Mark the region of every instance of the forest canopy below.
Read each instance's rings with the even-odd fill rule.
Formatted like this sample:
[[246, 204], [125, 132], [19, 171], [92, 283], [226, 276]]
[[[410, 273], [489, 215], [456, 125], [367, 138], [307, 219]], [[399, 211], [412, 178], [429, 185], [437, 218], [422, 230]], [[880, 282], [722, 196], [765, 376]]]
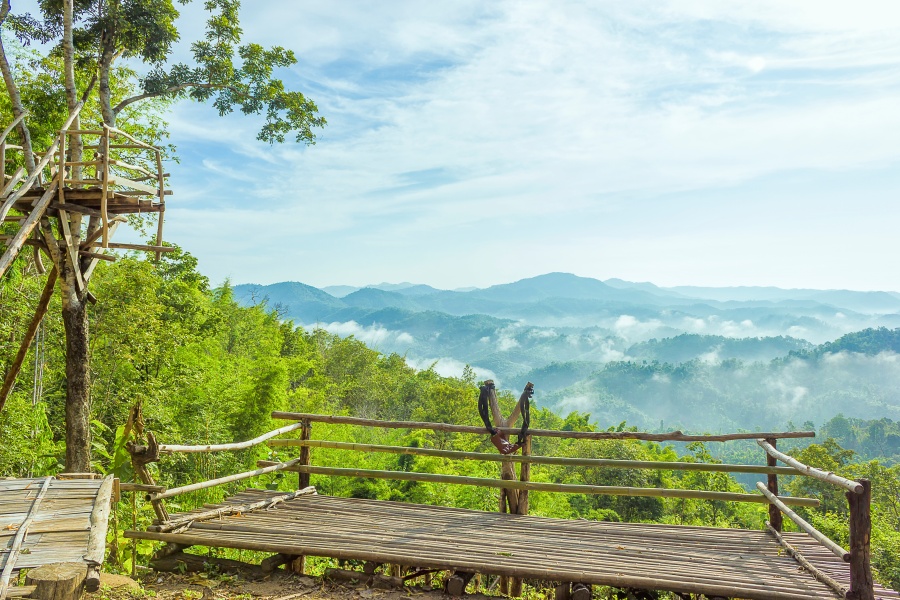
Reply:
[[[280, 425], [269, 418], [272, 411], [281, 410], [480, 425], [476, 404], [478, 382], [470, 368], [460, 377], [443, 377], [431, 369], [415, 369], [399, 354], [382, 354], [354, 338], [296, 326], [263, 303], [247, 307], [237, 302], [229, 283], [214, 289], [191, 255], [178, 249], [157, 263], [131, 255], [100, 268], [93, 283], [99, 302], [90, 308], [94, 469], [133, 479], [122, 429], [134, 404], [141, 403], [146, 427], [165, 443], [215, 443], [247, 439]], [[871, 477], [874, 491], [874, 562], [881, 580], [900, 587], [900, 507], [899, 424], [887, 418], [868, 420], [838, 416], [820, 427], [818, 440], [788, 442], [783, 445], [805, 462], [852, 477]], [[0, 419], [0, 475], [28, 476], [55, 473], [61, 470], [65, 389], [63, 336], [59, 313], [51, 308], [40, 336], [37, 369], [33, 352]], [[767, 515], [763, 506], [708, 501], [533, 493], [531, 513], [544, 516], [761, 528]], [[665, 445], [638, 442], [535, 439], [534, 454], [672, 461], [722, 461], [757, 464], [763, 460], [761, 450], [752, 443]], [[462, 486], [313, 476], [312, 483], [328, 494], [398, 500], [495, 510], [496, 491]], [[752, 486], [752, 478], [737, 479], [722, 473], [586, 469], [544, 467], [533, 470], [533, 481], [743, 491]], [[14, 341], [30, 317], [30, 307], [44, 283], [24, 258], [0, 285], [0, 362], [8, 364], [16, 348]], [[315, 449], [315, 464], [496, 477], [496, 465], [388, 455], [342, 455], [335, 450]], [[339, 425], [320, 425], [314, 435], [336, 440], [489, 452], [488, 439], [451, 434], [392, 431], [376, 433]], [[258, 448], [225, 455], [165, 459], [153, 474], [168, 487], [253, 468], [257, 459], [279, 457]], [[832, 486], [787, 478], [788, 492], [823, 498], [821, 509], [801, 511], [813, 524], [843, 544], [847, 541], [846, 502]], [[626, 429], [631, 425], [623, 419], [597, 421], [583, 410], [560, 415], [541, 405], [532, 409], [532, 427], [573, 430]], [[671, 366], [618, 363], [614, 370], [633, 370], [677, 374]], [[182, 509], [216, 499], [228, 490], [219, 489], [186, 497]], [[290, 489], [297, 483], [291, 475], [271, 475], [261, 482], [274, 489]], [[128, 570], [130, 558], [124, 540], [113, 541], [113, 561]], [[876, 331], [835, 342], [841, 347], [886, 334]], [[653, 389], [633, 389], [628, 397], [653, 400]], [[504, 391], [500, 398], [507, 411], [516, 398]], [[142, 541], [140, 556], [146, 559], [152, 548]], [[140, 518], [147, 523], [153, 514], [144, 506]]]

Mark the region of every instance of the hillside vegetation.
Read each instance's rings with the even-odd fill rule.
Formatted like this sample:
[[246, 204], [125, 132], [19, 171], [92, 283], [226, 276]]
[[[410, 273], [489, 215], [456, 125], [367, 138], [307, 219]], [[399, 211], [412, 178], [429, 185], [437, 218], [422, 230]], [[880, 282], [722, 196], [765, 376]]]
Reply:
[[[191, 256], [179, 251], [167, 254], [160, 264], [127, 257], [100, 270], [93, 285], [99, 302], [90, 309], [92, 345], [93, 444], [96, 470], [131, 479], [123, 426], [134, 403], [143, 404], [144, 426], [164, 442], [204, 443], [247, 439], [277, 426], [269, 416], [274, 409], [479, 425], [476, 375], [468, 368], [458, 377], [445, 377], [430, 368], [415, 369], [401, 355], [380, 353], [355, 338], [297, 326], [269, 304], [241, 305], [228, 283], [213, 290]], [[737, 405], [721, 405], [711, 392], [720, 386], [701, 363], [634, 363], [618, 361], [593, 374], [584, 362], [529, 373], [536, 386], [565, 373], [557, 386], [585, 376], [620, 394], [598, 421], [584, 410], [555, 412], [540, 404], [532, 410], [532, 427], [578, 430], [630, 428], [632, 414], [658, 419], [667, 403], [693, 402], [680, 413], [685, 430], [702, 430], [690, 420], [705, 411], [719, 412], [735, 424], [753, 417], [754, 411], [735, 412]], [[881, 580], [900, 586], [900, 513], [895, 502], [900, 485], [900, 466], [890, 466], [896, 458], [897, 424], [886, 417], [873, 421], [842, 417], [831, 421], [824, 431], [865, 455], [866, 461], [831, 438], [812, 445], [784, 445], [810, 463], [851, 476], [871, 476], [875, 493], [875, 562]], [[0, 419], [0, 475], [39, 475], [61, 469], [64, 386], [61, 323], [52, 307], [43, 334], [43, 378], [23, 375]], [[767, 515], [763, 506], [706, 501], [533, 493], [531, 513], [559, 517], [761, 528]], [[671, 461], [721, 460], [761, 462], [762, 452], [752, 444], [667, 446], [636, 442], [599, 442], [535, 438], [535, 454]], [[313, 476], [313, 484], [325, 493], [497, 510], [495, 490], [414, 482], [395, 482]], [[532, 478], [538, 481], [742, 491], [746, 482], [718, 473], [535, 467]], [[334, 450], [315, 449], [315, 464], [497, 477], [497, 465], [408, 456], [344, 454]], [[491, 452], [487, 436], [355, 429], [351, 427], [316, 425], [313, 435], [338, 440]], [[22, 260], [17, 273], [0, 283], [0, 359], [7, 364], [42, 283]], [[174, 486], [251, 468], [267, 451], [259, 448], [230, 454], [164, 458], [153, 473], [165, 485]], [[805, 511], [807, 518], [844, 544], [847, 540], [845, 502], [835, 500], [835, 491], [799, 480], [785, 482], [792, 493], [824, 496], [823, 509]], [[241, 487], [196, 492], [170, 504], [170, 511], [189, 508]], [[127, 570], [132, 565], [126, 540], [111, 539], [112, 561]], [[811, 365], [834, 354], [801, 347], [789, 360]], [[259, 484], [287, 490], [297, 486], [293, 474], [263, 477]], [[663, 398], [656, 382], [665, 378], [680, 381], [681, 398]], [[124, 505], [119, 516], [119, 537], [131, 515]], [[153, 548], [142, 541], [138, 558], [145, 561]], [[872, 343], [856, 342], [870, 354], [883, 355]], [[138, 524], [146, 524], [153, 514], [143, 505]], [[500, 399], [508, 411], [515, 399], [508, 391]], [[881, 330], [858, 337], [894, 339]], [[714, 367], [725, 372], [740, 365], [726, 362]], [[35, 374], [33, 355], [22, 373]], [[469, 317], [473, 327], [488, 317]]]

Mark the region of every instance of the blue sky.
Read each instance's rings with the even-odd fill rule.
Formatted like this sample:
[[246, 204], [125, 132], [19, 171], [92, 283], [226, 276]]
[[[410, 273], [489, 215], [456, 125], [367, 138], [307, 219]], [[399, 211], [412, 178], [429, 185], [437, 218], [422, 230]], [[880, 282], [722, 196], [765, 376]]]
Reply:
[[[684, 1], [357, 1], [323, 2], [258, 0], [244, 2], [242, 17], [247, 40], [293, 48], [300, 61], [284, 80], [314, 99], [329, 123], [314, 147], [272, 146], [254, 141], [259, 122], [236, 115], [221, 118], [209, 107], [182, 102], [170, 116], [172, 136], [183, 162], [169, 167], [175, 192], [167, 211], [167, 237], [199, 257], [202, 270], [218, 283], [228, 276], [235, 283], [293, 280], [319, 285], [414, 281], [447, 288], [490, 285], [552, 271], [653, 282], [662, 285], [735, 285], [900, 290], [900, 2], [762, 1], [751, 2]], [[183, 38], [199, 35], [202, 5], [184, 8]]]

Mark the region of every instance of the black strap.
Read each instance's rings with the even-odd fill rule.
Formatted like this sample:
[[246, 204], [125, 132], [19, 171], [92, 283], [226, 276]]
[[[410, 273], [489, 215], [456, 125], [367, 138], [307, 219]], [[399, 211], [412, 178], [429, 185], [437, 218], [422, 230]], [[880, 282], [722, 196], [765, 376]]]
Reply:
[[534, 391], [534, 386], [529, 382], [524, 389], [523, 393], [520, 397], [519, 402], [521, 408], [522, 422], [522, 426], [517, 438], [517, 444], [521, 445], [525, 443], [530, 425], [530, 399], [533, 395]]
[[492, 426], [490, 419], [489, 404], [490, 394], [494, 387], [493, 382], [488, 382], [480, 387], [480, 393], [478, 401], [478, 406], [479, 412], [487, 430], [491, 435], [495, 435], [497, 433], [497, 429]]

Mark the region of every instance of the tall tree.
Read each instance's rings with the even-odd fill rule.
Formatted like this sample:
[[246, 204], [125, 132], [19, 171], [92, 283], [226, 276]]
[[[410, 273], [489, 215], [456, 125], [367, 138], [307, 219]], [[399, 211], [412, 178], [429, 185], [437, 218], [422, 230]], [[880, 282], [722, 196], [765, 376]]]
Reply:
[[[298, 91], [289, 91], [274, 71], [297, 63], [294, 53], [281, 47], [265, 48], [257, 43], [243, 43], [239, 18], [240, 0], [207, 0], [202, 4], [209, 15], [204, 36], [190, 45], [194, 64], [169, 62], [179, 35], [176, 22], [179, 14], [172, 0], [39, 0], [40, 15], [10, 15], [10, 0], [2, 0], [1, 18], [9, 17], [10, 27], [23, 43], [58, 41], [49, 54], [61, 58], [59, 75], [70, 116], [82, 99], [96, 104], [104, 125], [116, 127], [119, 115], [126, 109], [140, 113], [140, 104], [163, 98], [174, 100], [183, 98], [212, 103], [222, 116], [239, 109], [244, 114], [259, 114], [266, 117], [257, 138], [271, 143], [284, 141], [291, 132], [299, 143], [314, 144], [314, 129], [326, 125], [315, 104]], [[90, 470], [90, 400], [89, 335], [87, 313], [88, 290], [77, 285], [77, 278], [87, 271], [90, 260], [87, 256], [73, 263], [64, 251], [55, 251], [57, 238], [64, 234], [44, 227], [42, 231], [59, 274], [66, 339], [66, 424], [67, 438], [66, 469], [73, 472]], [[130, 85], [114, 85], [119, 61], [143, 62], [148, 68], [147, 75]], [[77, 215], [66, 217], [72, 244], [77, 244], [100, 228], [100, 220], [92, 216], [85, 227]], [[19, 91], [1, 46], [0, 63], [11, 99]], [[78, 162], [82, 147], [77, 135], [69, 148], [71, 162]], [[21, 99], [13, 100], [14, 111], [23, 111]], [[96, 80], [97, 97], [88, 97]], [[183, 6], [192, 0], [178, 0]]]

